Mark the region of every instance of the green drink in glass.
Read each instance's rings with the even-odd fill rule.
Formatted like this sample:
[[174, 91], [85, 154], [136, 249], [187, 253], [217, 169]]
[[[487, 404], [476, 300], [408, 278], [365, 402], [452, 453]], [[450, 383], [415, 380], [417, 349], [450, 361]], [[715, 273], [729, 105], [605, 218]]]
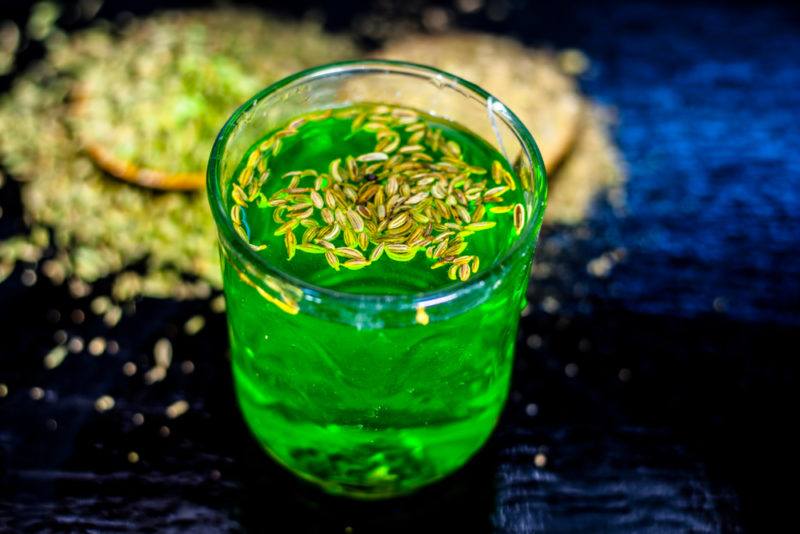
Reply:
[[208, 194], [219, 230], [236, 392], [245, 418], [260, 443], [280, 464], [329, 491], [367, 499], [402, 495], [447, 475], [465, 463], [491, 434], [507, 397], [517, 324], [545, 202], [546, 188], [543, 164], [530, 134], [512, 113], [482, 90], [451, 75], [428, 67], [387, 61], [362, 61], [334, 64], [305, 71], [273, 85], [242, 106], [225, 125], [213, 149], [208, 173]]

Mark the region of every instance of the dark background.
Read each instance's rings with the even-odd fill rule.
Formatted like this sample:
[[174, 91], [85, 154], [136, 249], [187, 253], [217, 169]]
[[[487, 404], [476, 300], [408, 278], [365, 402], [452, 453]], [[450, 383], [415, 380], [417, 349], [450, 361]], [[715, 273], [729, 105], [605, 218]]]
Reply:
[[[529, 289], [530, 313], [522, 318], [512, 393], [496, 434], [476, 459], [456, 475], [405, 500], [365, 504], [328, 497], [294, 479], [264, 456], [240, 419], [230, 385], [224, 317], [208, 312], [208, 304], [143, 300], [109, 333], [91, 313], [81, 325], [71, 321], [72, 309], [86, 310], [91, 297], [74, 302], [65, 289], [42, 281], [30, 289], [19, 282], [20, 267], [0, 288], [0, 379], [11, 391], [0, 402], [0, 529], [35, 531], [214, 531], [237, 530], [292, 532], [569, 532], [724, 532], [785, 530], [795, 524], [797, 446], [795, 439], [800, 321], [800, 12], [792, 4], [734, 3], [599, 2], [550, 5], [513, 1], [487, 2], [477, 13], [461, 14], [446, 2], [458, 26], [513, 35], [530, 44], [584, 49], [593, 64], [580, 83], [586, 94], [617, 111], [615, 138], [627, 163], [626, 208], [622, 214], [599, 199], [589, 219], [578, 227], [545, 227], [537, 254], [538, 267]], [[119, 341], [121, 352], [95, 359], [87, 354], [72, 356], [53, 372], [40, 365], [58, 328], [87, 339], [100, 334]], [[119, 372], [126, 360], [148, 368], [153, 343], [163, 335], [173, 340], [177, 362], [191, 358], [197, 369], [187, 376], [174, 364], [166, 381], [150, 387]], [[359, 2], [293, 3], [272, 8], [299, 15], [311, 5], [326, 13], [330, 29], [348, 30], [358, 16], [384, 8]], [[23, 230], [17, 184], [0, 189], [0, 237]], [[593, 277], [586, 269], [587, 262], [611, 250], [622, 258], [607, 278]], [[113, 18], [126, 9], [146, 14], [156, 2], [106, 2], [99, 16]], [[163, 407], [180, 397], [189, 400], [193, 409], [176, 421], [167, 421]], [[197, 312], [209, 318], [201, 334], [187, 338], [179, 326]], [[101, 415], [92, 406], [101, 394], [112, 394], [118, 405]], [[22, 22], [29, 8], [4, 5], [3, 11]], [[27, 393], [34, 386], [45, 388], [45, 399], [34, 402]], [[23, 65], [42, 53], [35, 45], [22, 53]], [[413, 1], [396, 8], [401, 15], [418, 8]], [[130, 421], [136, 411], [146, 416], [140, 427]], [[129, 464], [127, 451], [138, 451], [141, 461]], [[546, 466], [534, 465], [536, 454], [545, 454]], [[158, 433], [162, 424], [171, 427], [167, 438]]]

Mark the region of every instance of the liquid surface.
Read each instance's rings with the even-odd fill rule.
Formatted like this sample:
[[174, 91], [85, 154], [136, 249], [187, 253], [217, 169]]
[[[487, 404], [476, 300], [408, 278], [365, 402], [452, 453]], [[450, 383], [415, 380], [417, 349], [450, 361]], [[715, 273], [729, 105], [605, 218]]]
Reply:
[[[431, 291], [459, 283], [500, 259], [517, 237], [514, 207], [524, 215], [522, 195], [504, 158], [486, 142], [457, 125], [414, 111], [378, 105], [362, 105], [325, 114], [306, 115], [264, 138], [244, 157], [236, 185], [229, 191], [240, 206], [241, 233], [275, 268], [311, 284], [356, 293], [386, 293]], [[396, 284], [398, 278], [411, 279], [413, 284]], [[335, 257], [326, 258], [326, 245]], [[451, 263], [457, 258], [466, 268]], [[375, 253], [380, 244], [384, 251]]]
[[[323, 301], [313, 308], [290, 308], [265, 298], [231, 258], [223, 253], [223, 268], [236, 388], [243, 414], [265, 449], [292, 471], [331, 492], [366, 498], [387, 497], [406, 493], [440, 478], [460, 467], [479, 449], [493, 429], [507, 395], [519, 312], [523, 302], [533, 245], [505, 262], [502, 279], [483, 288], [477, 300], [444, 316], [432, 309], [377, 327], [366, 321], [373, 311], [361, 309], [357, 317], [343, 313], [337, 300]], [[388, 161], [356, 162], [357, 181], [332, 177], [348, 167], [347, 158], [376, 152], [376, 134], [353, 126], [364, 111], [359, 108], [314, 120], [283, 140], [277, 153], [262, 159], [260, 146], [274, 151], [275, 131], [263, 139], [246, 158], [240, 169], [241, 191], [230, 191], [245, 207], [230, 201], [243, 238], [283, 271], [313, 284], [352, 293], [407, 294], [457, 286], [502, 256], [517, 237], [513, 209], [521, 197], [519, 182], [512, 187], [501, 185], [509, 167], [489, 145], [458, 126], [425, 117], [425, 129], [442, 132], [442, 139], [456, 141], [465, 165], [486, 172], [452, 172], [462, 183], [452, 189], [474, 189], [474, 199], [461, 203], [448, 185], [444, 201], [468, 211], [422, 222], [405, 230], [406, 235], [422, 228], [419, 240], [447, 233], [447, 247], [464, 248], [456, 253], [435, 254], [438, 243], [423, 243], [413, 254], [401, 251], [369, 261], [382, 239], [391, 235], [376, 228], [360, 230], [349, 247], [342, 232], [327, 241], [336, 248], [356, 249], [367, 263], [352, 271], [344, 265], [353, 257], [337, 255], [338, 271], [325, 253], [298, 251], [302, 244], [320, 244], [316, 238], [302, 239], [307, 230], [329, 226], [316, 206], [303, 220], [315, 221], [294, 227], [295, 241], [275, 232], [288, 221], [284, 189], [299, 189], [297, 203], [312, 203], [308, 189], [321, 192], [328, 186], [354, 184], [356, 198], [372, 182], [385, 189], [392, 174], [381, 175], [370, 166]], [[476, 221], [496, 223], [473, 232], [463, 229]], [[371, 210], [392, 196], [387, 194], [364, 203]], [[241, 173], [251, 172], [250, 181], [269, 175], [256, 189]], [[493, 187], [508, 187], [501, 196], [485, 195]], [[407, 145], [410, 132], [402, 132], [398, 146]], [[272, 218], [279, 207], [284, 207], [280, 222]], [[463, 264], [453, 260], [464, 255], [474, 257]], [[493, 214], [489, 206], [512, 206]], [[484, 205], [484, 215], [474, 217], [479, 205]], [[339, 159], [341, 167], [332, 170], [330, 162]], [[309, 169], [308, 175], [283, 175]], [[440, 268], [430, 269], [438, 261], [447, 263]], [[364, 247], [362, 234], [371, 236]]]

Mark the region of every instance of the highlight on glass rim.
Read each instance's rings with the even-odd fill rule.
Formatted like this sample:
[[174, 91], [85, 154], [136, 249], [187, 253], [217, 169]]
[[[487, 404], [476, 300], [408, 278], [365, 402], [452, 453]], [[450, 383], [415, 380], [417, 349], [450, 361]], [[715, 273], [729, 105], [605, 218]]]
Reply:
[[787, 2], [535, 2], [523, 0], [372, 0], [360, 2], [208, 0], [35, 0], [0, 2], [0, 532], [290, 532], [295, 533], [782, 532], [796, 520], [786, 482], [795, 455], [788, 412], [800, 381], [795, 353], [800, 329], [800, 127], [800, 34], [796, 6]]
[[[332, 493], [369, 499], [401, 496], [452, 473], [477, 452], [493, 430], [508, 394], [516, 329], [545, 202], [544, 166], [530, 134], [512, 113], [485, 91], [444, 71], [407, 63], [374, 60], [323, 65], [285, 79], [256, 95], [233, 115], [212, 148], [207, 187], [212, 210], [218, 225], [236, 391], [245, 420], [266, 451], [293, 472]], [[390, 86], [392, 101], [365, 101], [359, 95], [380, 93]]]

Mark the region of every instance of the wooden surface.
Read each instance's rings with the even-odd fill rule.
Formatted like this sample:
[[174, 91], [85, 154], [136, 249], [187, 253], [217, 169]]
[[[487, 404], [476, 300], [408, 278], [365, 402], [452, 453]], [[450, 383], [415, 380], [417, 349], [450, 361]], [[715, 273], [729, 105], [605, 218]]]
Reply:
[[[502, 22], [465, 14], [464, 24], [586, 50], [594, 64], [583, 84], [585, 91], [619, 111], [617, 138], [629, 166], [626, 209], [623, 214], [600, 202], [590, 220], [575, 228], [548, 228], [542, 237], [529, 296], [532, 304], [521, 325], [512, 392], [498, 431], [484, 450], [464, 471], [404, 501], [364, 504], [327, 497], [297, 481], [265, 457], [249, 435], [235, 407], [225, 353], [224, 317], [210, 312], [206, 303], [141, 302], [110, 333], [90, 313], [80, 326], [70, 320], [72, 309], [87, 309], [88, 301], [71, 302], [65, 289], [41, 282], [30, 289], [19, 284], [20, 269], [0, 289], [0, 381], [10, 387], [8, 397], [0, 399], [0, 531], [144, 531], [389, 532], [707, 532], [768, 531], [793, 511], [792, 492], [785, 490], [797, 450], [787, 431], [794, 419], [787, 407], [796, 402], [800, 316], [800, 90], [800, 36], [797, 10], [789, 7], [668, 7], [646, 2], [614, 12], [607, 6], [515, 9]], [[44, 371], [41, 362], [59, 328], [88, 339], [100, 333], [119, 342], [121, 351], [113, 356], [70, 355], [57, 370]], [[152, 344], [163, 335], [173, 339], [176, 361], [164, 383], [144, 386], [140, 372], [150, 366]], [[16, 187], [8, 184], [0, 193], [2, 236], [20, 228]], [[197, 312], [208, 316], [207, 328], [192, 338], [181, 333], [181, 324]], [[190, 401], [191, 411], [173, 422], [164, 415], [164, 408], [179, 397]], [[103, 393], [115, 396], [116, 408], [100, 415], [92, 405]], [[125, 361], [136, 361], [140, 373], [129, 379], [120, 370]], [[28, 392], [34, 385], [45, 389], [45, 398], [34, 402]], [[195, 372], [183, 375], [178, 363], [192, 359]], [[146, 417], [141, 427], [131, 421], [137, 411]], [[137, 451], [139, 463], [128, 463], [128, 452]], [[159, 435], [162, 424], [170, 427], [169, 437]]]

